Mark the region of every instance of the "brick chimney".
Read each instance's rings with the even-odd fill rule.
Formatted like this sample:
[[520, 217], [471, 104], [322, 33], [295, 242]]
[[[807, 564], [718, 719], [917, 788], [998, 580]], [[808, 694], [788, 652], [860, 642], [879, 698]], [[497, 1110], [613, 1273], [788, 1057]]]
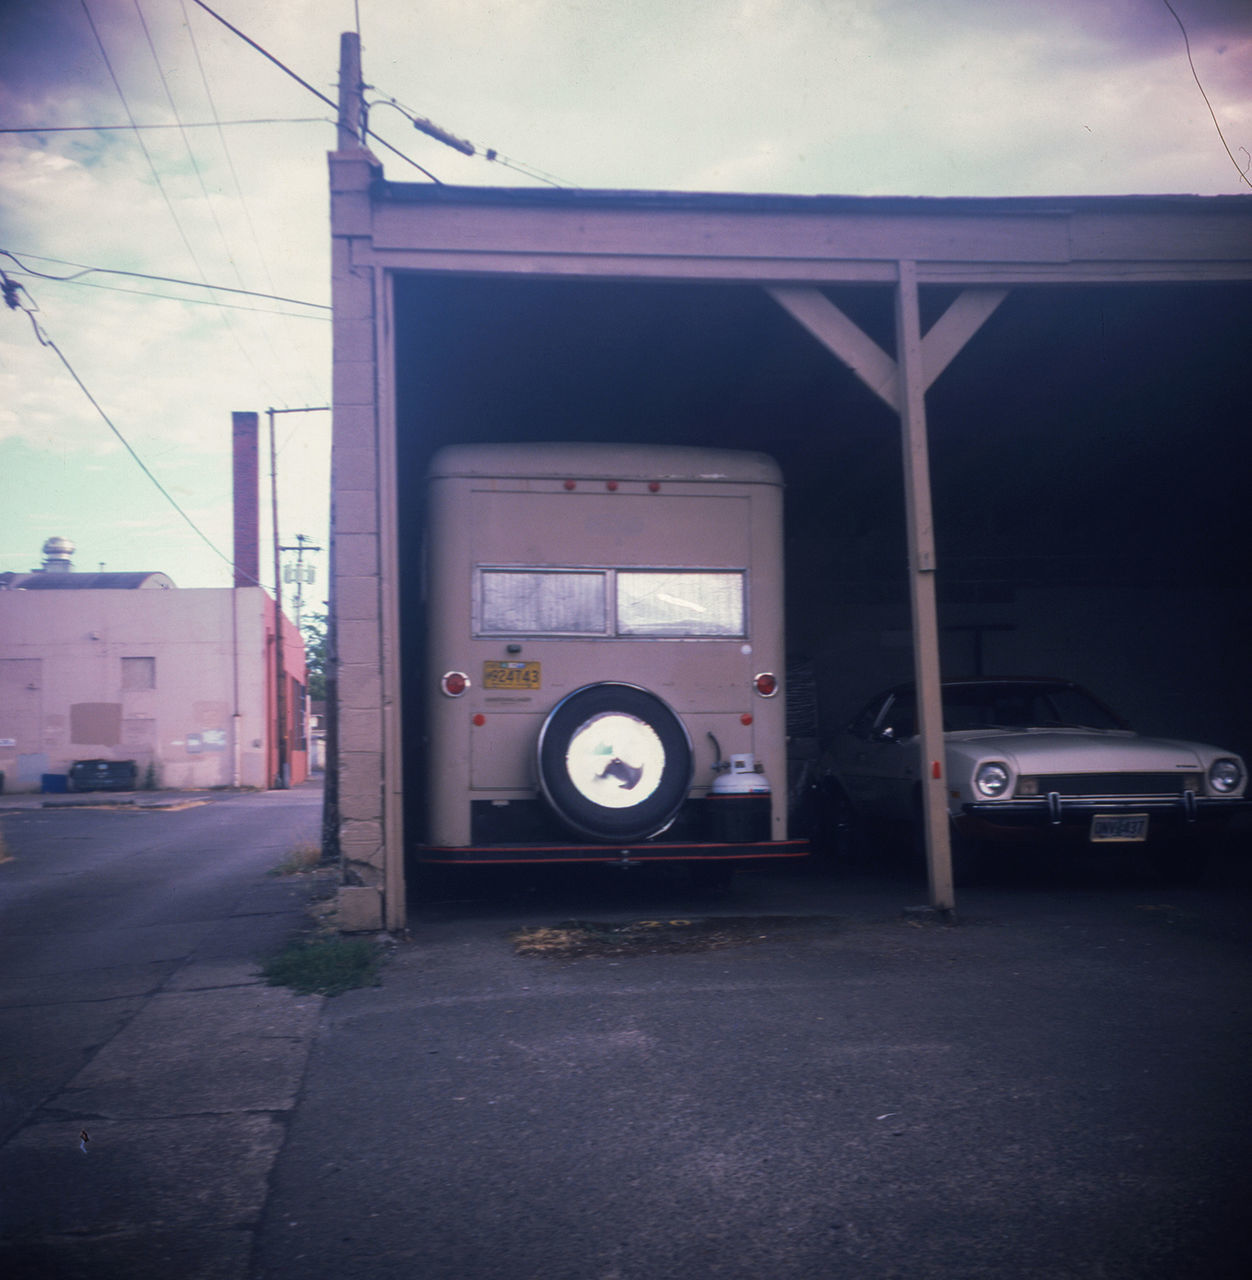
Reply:
[[234, 571], [234, 587], [259, 586], [259, 534], [258, 415], [254, 412], [232, 412], [233, 453]]

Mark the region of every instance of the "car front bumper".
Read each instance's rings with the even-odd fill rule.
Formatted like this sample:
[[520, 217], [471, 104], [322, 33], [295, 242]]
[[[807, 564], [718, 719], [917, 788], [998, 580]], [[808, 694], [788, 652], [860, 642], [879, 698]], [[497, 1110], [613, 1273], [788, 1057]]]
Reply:
[[1094, 817], [1100, 815], [1146, 815], [1172, 830], [1196, 827], [1207, 830], [1218, 829], [1236, 814], [1252, 810], [1252, 799], [1199, 797], [1191, 793], [1167, 796], [1113, 797], [1069, 797], [1053, 793], [1046, 796], [1013, 798], [1008, 800], [967, 802], [961, 806], [961, 813], [968, 825], [988, 834], [990, 828], [1024, 831], [1054, 828], [1087, 828]]

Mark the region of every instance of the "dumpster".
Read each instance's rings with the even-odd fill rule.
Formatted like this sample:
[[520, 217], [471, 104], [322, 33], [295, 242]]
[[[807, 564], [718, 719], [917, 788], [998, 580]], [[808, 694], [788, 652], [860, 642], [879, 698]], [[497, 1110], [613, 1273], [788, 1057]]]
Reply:
[[135, 790], [137, 779], [137, 764], [134, 760], [118, 761], [95, 759], [74, 762], [69, 773], [69, 785], [75, 791], [112, 790]]

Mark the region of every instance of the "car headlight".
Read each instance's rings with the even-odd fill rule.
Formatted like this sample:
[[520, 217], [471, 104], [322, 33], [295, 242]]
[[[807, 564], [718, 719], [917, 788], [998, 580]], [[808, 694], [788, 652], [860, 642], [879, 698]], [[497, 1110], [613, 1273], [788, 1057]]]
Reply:
[[990, 798], [1000, 797], [1007, 791], [1010, 781], [1010, 773], [1006, 766], [999, 763], [989, 762], [979, 766], [974, 777], [974, 783], [979, 792]]
[[1211, 764], [1208, 771], [1208, 782], [1212, 791], [1218, 794], [1229, 794], [1236, 790], [1243, 781], [1244, 773], [1239, 761], [1232, 758], [1221, 758]]

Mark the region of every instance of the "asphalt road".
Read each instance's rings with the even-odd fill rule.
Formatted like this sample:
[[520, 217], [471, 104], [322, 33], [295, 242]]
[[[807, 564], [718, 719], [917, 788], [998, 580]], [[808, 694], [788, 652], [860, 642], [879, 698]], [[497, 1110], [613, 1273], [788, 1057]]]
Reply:
[[[1252, 1163], [1252, 878], [1245, 840], [1231, 847], [1202, 887], [1178, 891], [1129, 874], [1026, 878], [958, 894], [958, 925], [927, 924], [902, 912], [926, 895], [909, 873], [811, 866], [740, 878], [728, 894], [710, 897], [671, 877], [526, 871], [449, 877], [417, 886], [409, 927], [377, 986], [323, 1001], [258, 984], [255, 958], [298, 924], [304, 890], [266, 872], [319, 826], [315, 791], [223, 798], [181, 813], [41, 812], [0, 816], [14, 860], [0, 866], [0, 1026], [5, 1126], [0, 1154], [0, 1272], [18, 1277], [96, 1280], [757, 1280], [1234, 1280], [1252, 1272], [1247, 1203]], [[516, 932], [572, 921], [656, 926], [657, 944], [576, 956], [519, 953]], [[708, 945], [681, 946], [682, 921], [709, 921]]]
[[299, 1083], [321, 1002], [261, 984], [256, 963], [304, 923], [305, 885], [269, 874], [294, 847], [319, 837], [321, 790], [306, 786], [289, 791], [223, 795], [164, 808], [34, 808], [0, 814], [8, 860], [0, 864], [0, 1272], [22, 1277], [244, 1275], [269, 1175]]
[[[1178, 891], [1122, 874], [1060, 881], [1039, 877], [961, 894], [958, 926], [923, 925], [900, 911], [925, 895], [908, 876], [830, 874], [822, 869], [741, 878], [729, 895], [710, 901], [672, 881], [526, 873], [445, 879], [413, 906], [413, 941], [389, 964], [382, 987], [328, 1000], [258, 1237], [255, 1280], [409, 1280], [760, 1280], [1008, 1280], [1232, 1280], [1252, 1270], [1246, 1207], [1252, 1151], [1249, 1056], [1252, 1051], [1252, 907], [1244, 865], [1227, 862], [1204, 889]], [[710, 949], [648, 948], [568, 959], [517, 954], [513, 931], [573, 919], [598, 923], [699, 918], [711, 912], [735, 937]]]

